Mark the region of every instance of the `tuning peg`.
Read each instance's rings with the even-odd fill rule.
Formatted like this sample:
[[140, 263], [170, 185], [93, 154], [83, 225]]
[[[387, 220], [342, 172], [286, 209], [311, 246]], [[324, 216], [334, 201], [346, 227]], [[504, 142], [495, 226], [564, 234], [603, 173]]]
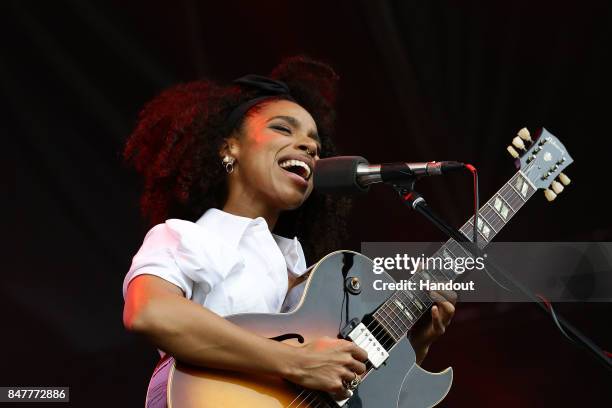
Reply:
[[519, 157], [519, 153], [511, 146], [509, 146], [508, 145], [507, 150], [512, 157], [516, 159], [517, 158]]
[[560, 180], [562, 184], [566, 186], [570, 184], [571, 181], [572, 180], [563, 173], [560, 173], [559, 176], [559, 180]]
[[516, 136], [512, 141], [512, 144], [517, 148], [523, 150], [525, 149], [525, 145], [523, 141], [520, 137]]
[[551, 190], [549, 189], [545, 189], [544, 192], [544, 194], [546, 198], [549, 202], [553, 201], [557, 196], [557, 194]]
[[518, 136], [523, 140], [528, 141], [532, 141], [530, 134], [530, 133], [526, 127], [524, 127], [518, 131]]
[[554, 192], [554, 193], [559, 194], [563, 191], [564, 188], [562, 184], [556, 181], [554, 181], [551, 183], [551, 187]]

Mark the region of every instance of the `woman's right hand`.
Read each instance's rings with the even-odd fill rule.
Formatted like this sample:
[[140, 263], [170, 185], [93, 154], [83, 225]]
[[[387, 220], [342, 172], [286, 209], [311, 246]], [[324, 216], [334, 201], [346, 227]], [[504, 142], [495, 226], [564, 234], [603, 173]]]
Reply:
[[352, 342], [328, 337], [323, 337], [300, 347], [296, 348], [296, 356], [289, 373], [285, 378], [290, 381], [307, 388], [329, 392], [341, 398], [345, 398], [350, 395], [344, 385], [355, 379], [356, 375], [364, 375], [366, 367], [364, 363], [367, 359], [367, 352]]

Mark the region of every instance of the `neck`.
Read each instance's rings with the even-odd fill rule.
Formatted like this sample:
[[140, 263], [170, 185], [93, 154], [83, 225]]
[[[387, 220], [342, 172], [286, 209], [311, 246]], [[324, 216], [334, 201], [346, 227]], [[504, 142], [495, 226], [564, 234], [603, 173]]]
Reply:
[[[447, 271], [433, 267], [419, 270], [408, 280], [415, 282], [416, 290], [398, 290], [385, 301], [374, 314], [374, 318], [391, 340], [393, 344], [397, 343], [412, 327], [421, 316], [426, 313], [434, 302], [429, 291], [418, 289], [418, 282], [422, 280], [437, 283], [462, 280], [469, 272], [458, 275], [453, 271]], [[479, 218], [482, 222], [477, 222], [478, 246], [484, 248], [489, 242], [509, 221], [516, 214], [535, 192], [536, 188], [530, 180], [519, 170], [479, 211]], [[454, 240], [450, 238], [434, 256], [442, 259], [473, 256]], [[459, 229], [469, 240], [473, 242], [473, 226], [474, 218], [472, 217]]]
[[231, 214], [251, 218], [261, 217], [265, 219], [269, 229], [273, 230], [278, 219], [280, 211], [276, 209], [273, 209], [266, 205], [260, 200], [255, 199], [255, 197], [251, 197], [247, 194], [232, 194], [230, 193], [227, 200], [222, 209], [224, 211]]

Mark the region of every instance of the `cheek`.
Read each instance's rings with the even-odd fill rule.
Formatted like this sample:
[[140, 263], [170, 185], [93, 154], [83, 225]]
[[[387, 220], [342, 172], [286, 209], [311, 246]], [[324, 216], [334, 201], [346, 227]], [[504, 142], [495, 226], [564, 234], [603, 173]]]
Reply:
[[263, 131], [253, 133], [250, 139], [250, 143], [249, 144], [251, 149], [255, 151], [269, 150], [273, 147], [274, 143], [279, 137], [279, 136], [263, 130]]
[[252, 134], [248, 143], [242, 151], [241, 158], [244, 168], [247, 172], [246, 176], [249, 178], [256, 177], [254, 178], [267, 177], [273, 169], [277, 153], [282, 147], [278, 136], [267, 134], [263, 132]]

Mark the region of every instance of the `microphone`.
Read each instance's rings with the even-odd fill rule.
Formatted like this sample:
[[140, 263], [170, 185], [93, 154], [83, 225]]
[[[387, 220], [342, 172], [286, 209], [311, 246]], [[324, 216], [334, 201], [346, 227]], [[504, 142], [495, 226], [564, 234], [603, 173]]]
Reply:
[[314, 188], [323, 193], [359, 193], [368, 192], [370, 184], [379, 183], [393, 183], [417, 177], [437, 175], [441, 175], [451, 171], [464, 168], [464, 164], [452, 161], [405, 163], [401, 162], [382, 164], [370, 164], [365, 158], [358, 156], [336, 156], [317, 160], [314, 171]]

